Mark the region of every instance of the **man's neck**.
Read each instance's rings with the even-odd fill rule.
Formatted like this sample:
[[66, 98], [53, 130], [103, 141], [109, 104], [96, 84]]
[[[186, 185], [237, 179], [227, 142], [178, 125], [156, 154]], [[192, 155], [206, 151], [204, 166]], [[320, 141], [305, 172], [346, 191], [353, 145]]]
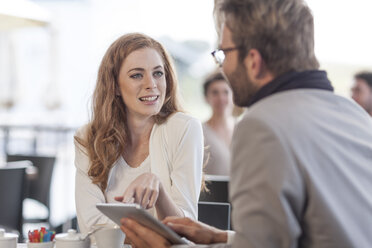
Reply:
[[275, 79], [275, 78], [271, 73], [267, 72], [266, 74], [261, 77], [257, 78], [255, 81], [255, 83], [258, 87], [260, 89]]

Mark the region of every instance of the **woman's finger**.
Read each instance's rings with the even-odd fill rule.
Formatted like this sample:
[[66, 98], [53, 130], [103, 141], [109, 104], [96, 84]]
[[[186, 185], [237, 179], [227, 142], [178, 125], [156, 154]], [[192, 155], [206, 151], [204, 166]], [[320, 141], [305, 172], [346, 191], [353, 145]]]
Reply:
[[124, 197], [122, 196], [117, 196], [113, 198], [115, 199], [115, 200], [119, 202], [123, 202]]
[[141, 185], [141, 187], [136, 187], [135, 191], [134, 200], [135, 198], [135, 203], [140, 204], [141, 206], [142, 199], [145, 192], [145, 187], [144, 189]]
[[150, 208], [154, 207], [156, 200], [157, 202], [158, 194], [159, 194], [157, 190], [156, 190], [152, 191], [152, 192], [148, 206], [148, 208]]
[[147, 208], [149, 204], [151, 194], [152, 190], [148, 188], [146, 188], [146, 189], [141, 202], [141, 206], [146, 209], [147, 209]]
[[126, 190], [123, 195], [123, 199], [122, 202], [127, 203], [134, 197], [135, 193], [134, 188], [133, 190], [131, 186], [129, 186]]

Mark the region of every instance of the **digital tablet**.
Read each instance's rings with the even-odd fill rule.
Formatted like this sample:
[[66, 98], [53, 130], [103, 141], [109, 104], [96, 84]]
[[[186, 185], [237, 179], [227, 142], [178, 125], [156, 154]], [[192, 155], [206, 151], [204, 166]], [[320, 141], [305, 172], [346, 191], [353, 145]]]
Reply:
[[129, 218], [135, 220], [142, 225], [147, 227], [156, 232], [165, 238], [173, 244], [189, 244], [186, 240], [180, 237], [177, 233], [172, 230], [167, 226], [155, 218], [137, 204], [112, 203], [97, 203], [96, 206], [100, 211], [108, 217], [114, 222], [120, 226], [121, 225], [120, 220], [122, 218]]

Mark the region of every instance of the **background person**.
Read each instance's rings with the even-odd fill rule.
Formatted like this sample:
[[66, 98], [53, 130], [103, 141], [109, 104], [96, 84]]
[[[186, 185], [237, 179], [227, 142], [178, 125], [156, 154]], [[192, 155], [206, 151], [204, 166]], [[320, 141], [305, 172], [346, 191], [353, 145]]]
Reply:
[[364, 109], [366, 110], [368, 114], [372, 116], [372, 72], [359, 72], [361, 73], [357, 73], [354, 77], [354, 83], [351, 89], [352, 94], [352, 98]]
[[104, 56], [99, 69], [96, 87], [94, 92], [92, 120], [86, 125], [78, 130], [75, 137], [76, 155], [75, 159], [76, 171], [76, 207], [79, 226], [82, 232], [88, 232], [94, 224], [110, 222], [108, 218], [99, 212], [95, 207], [96, 203], [110, 203], [118, 201], [137, 203], [160, 219], [170, 216], [185, 216], [197, 219], [197, 204], [201, 187], [203, 152], [202, 126], [198, 120], [182, 113], [178, 101], [176, 76], [169, 56], [160, 43], [145, 35], [133, 33], [122, 36], [111, 45]]
[[204, 142], [206, 148], [204, 160], [205, 160], [206, 166], [204, 170], [207, 175], [221, 175], [228, 176], [230, 171], [230, 148], [231, 140], [235, 123], [235, 118], [233, 115], [233, 110], [234, 106], [232, 98], [232, 92], [230, 87], [223, 76], [221, 72], [217, 71], [209, 75], [206, 79], [203, 85], [203, 90], [206, 101], [212, 110], [212, 116], [203, 124]]

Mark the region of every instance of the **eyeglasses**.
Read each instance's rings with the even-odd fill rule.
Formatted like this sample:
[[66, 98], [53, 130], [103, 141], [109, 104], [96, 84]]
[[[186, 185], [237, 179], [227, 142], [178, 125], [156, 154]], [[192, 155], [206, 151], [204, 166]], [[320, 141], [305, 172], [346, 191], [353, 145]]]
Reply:
[[242, 48], [240, 47], [233, 47], [231, 48], [217, 49], [210, 54], [214, 57], [216, 64], [220, 67], [222, 67], [223, 61], [224, 63], [225, 55], [226, 53], [234, 50], [238, 50]]

